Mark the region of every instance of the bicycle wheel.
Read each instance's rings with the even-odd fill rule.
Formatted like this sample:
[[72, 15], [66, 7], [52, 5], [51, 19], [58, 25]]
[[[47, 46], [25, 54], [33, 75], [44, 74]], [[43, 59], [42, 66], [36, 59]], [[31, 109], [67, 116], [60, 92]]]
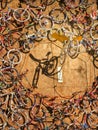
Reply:
[[17, 49], [10, 49], [7, 53], [7, 57], [10, 63], [14, 65], [15, 65], [19, 64], [22, 60], [22, 56], [21, 52]]
[[90, 36], [91, 36], [93, 40], [98, 40], [98, 23], [96, 23], [91, 27], [90, 32]]
[[53, 28], [49, 30], [48, 31], [47, 36], [48, 40], [54, 42], [58, 40], [56, 39], [51, 36], [53, 33], [57, 33], [58, 31], [58, 29], [57, 28]]
[[19, 43], [19, 47], [21, 52], [25, 53], [29, 53], [30, 51], [30, 47], [28, 43], [27, 44], [25, 40], [20, 40], [18, 41]]
[[15, 125], [22, 126], [25, 124], [25, 117], [23, 116], [24, 115], [18, 112], [13, 112], [11, 116], [11, 121], [14, 122]]
[[22, 8], [17, 8], [19, 9], [15, 9], [13, 13], [13, 16], [16, 21], [21, 22], [25, 22], [29, 20], [30, 19], [30, 15], [28, 11], [26, 9]]
[[21, 96], [21, 101], [24, 106], [24, 109], [30, 109], [32, 106], [33, 102], [31, 98], [29, 97], [24, 97], [26, 96], [22, 97]]
[[53, 23], [60, 24], [66, 21], [67, 18], [66, 13], [62, 12], [64, 11], [60, 9], [52, 9], [49, 13], [49, 17], [50, 15], [53, 21], [55, 22]]
[[88, 115], [87, 122], [90, 128], [93, 129], [97, 129], [98, 127], [98, 113], [97, 113], [93, 111], [94, 112], [92, 112]]
[[40, 39], [44, 38], [47, 38], [47, 29], [45, 28], [40, 28], [36, 33], [36, 39], [34, 40], [37, 40], [37, 38], [42, 38]]
[[45, 65], [43, 66], [42, 73], [46, 75], [47, 76], [52, 76], [57, 73], [56, 71], [58, 63], [58, 57], [54, 56], [52, 58], [51, 57], [49, 61], [46, 61]]
[[52, 28], [53, 27], [53, 23], [50, 17], [46, 16], [42, 16], [40, 19], [39, 23], [41, 27], [42, 28], [46, 28], [47, 30]]
[[7, 6], [7, 0], [1, 0], [0, 4], [1, 2], [1, 9], [5, 9]]
[[93, 64], [96, 69], [98, 69], [98, 55], [94, 57], [93, 58]]
[[78, 57], [80, 49], [78, 44], [73, 44], [75, 43], [71, 42], [68, 44], [67, 52], [69, 56], [73, 59], [76, 59], [74, 58]]
[[6, 71], [2, 73], [2, 78], [3, 82], [7, 85], [7, 88], [11, 87], [14, 83], [14, 77], [11, 72], [7, 71]]
[[30, 119], [33, 119], [34, 121], [34, 117], [39, 114], [40, 109], [40, 105], [39, 104], [35, 104], [37, 105], [33, 106], [33, 108], [29, 109], [29, 115]]

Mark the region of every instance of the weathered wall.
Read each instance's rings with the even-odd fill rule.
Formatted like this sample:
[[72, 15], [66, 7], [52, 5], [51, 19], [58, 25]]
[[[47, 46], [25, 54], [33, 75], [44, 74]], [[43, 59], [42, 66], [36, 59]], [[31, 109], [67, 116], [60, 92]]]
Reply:
[[[78, 91], [82, 90], [83, 91], [89, 87], [91, 85], [94, 78], [94, 77], [98, 75], [98, 70], [95, 68], [94, 67], [92, 63], [92, 57], [85, 53], [81, 53], [76, 59], [71, 59], [67, 54], [66, 60], [62, 69], [63, 78], [63, 82], [61, 83], [58, 82], [58, 80], [55, 80], [51, 78], [45, 76], [40, 73], [40, 75], [38, 83], [38, 89], [35, 89], [35, 92], [39, 92], [43, 94], [53, 95], [57, 95], [56, 91], [54, 90], [54, 86], [56, 86], [56, 90], [63, 96], [66, 96], [71, 95], [72, 92]], [[36, 57], [40, 59], [44, 57], [48, 51], [52, 51], [53, 55], [59, 55], [60, 51], [60, 49], [52, 43], [46, 39], [42, 40], [44, 41], [34, 43], [34, 48], [31, 49], [30, 53], [31, 53]], [[27, 68], [29, 70], [26, 76], [23, 80], [23, 84], [27, 87], [29, 87], [31, 88], [32, 81], [35, 69], [37, 65], [35, 62], [30, 59], [29, 54], [23, 54], [22, 53], [23, 57], [22, 61], [19, 66], [17, 66], [18, 69], [20, 73], [24, 72]], [[13, 2], [9, 5], [7, 6], [10, 6], [14, 8], [16, 8], [18, 4], [18, 0], [17, 1], [13, 0]], [[55, 42], [56, 45], [62, 46], [62, 43], [58, 42]], [[51, 10], [51, 7], [48, 7], [47, 11]], [[57, 78], [57, 75], [55, 75], [54, 78]], [[55, 7], [55, 5], [52, 6]], [[57, 26], [60, 27], [60, 26], [61, 25]], [[90, 1], [91, 3], [91, 0]], [[46, 13], [47, 15], [47, 12]]]

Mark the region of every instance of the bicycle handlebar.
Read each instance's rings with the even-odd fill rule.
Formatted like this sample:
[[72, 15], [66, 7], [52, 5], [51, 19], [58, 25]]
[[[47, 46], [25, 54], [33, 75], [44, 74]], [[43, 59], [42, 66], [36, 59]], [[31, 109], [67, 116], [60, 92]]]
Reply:
[[29, 55], [31, 59], [37, 62], [41, 62], [42, 61], [36, 58], [30, 53]]

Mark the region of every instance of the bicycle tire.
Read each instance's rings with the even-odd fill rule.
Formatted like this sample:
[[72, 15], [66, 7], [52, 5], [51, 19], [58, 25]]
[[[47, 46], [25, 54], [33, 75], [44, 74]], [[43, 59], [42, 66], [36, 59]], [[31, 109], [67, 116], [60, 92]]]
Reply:
[[94, 57], [93, 58], [93, 64], [96, 69], [98, 69], [98, 55]]
[[90, 35], [93, 40], [98, 40], [98, 23], [97, 23], [93, 24], [93, 25], [90, 30]]
[[[98, 47], [95, 47], [93, 51], [92, 49], [93, 53], [92, 51], [93, 55], [92, 53], [93, 58], [97, 56], [98, 56]], [[97, 62], [97, 59], [96, 60]]]
[[44, 38], [47, 38], [47, 29], [45, 28], [41, 28], [36, 32], [36, 36], [35, 41], [39, 39], [37, 38], [40, 38], [40, 40]]
[[11, 87], [14, 83], [14, 77], [11, 72], [7, 71], [5, 71], [4, 73], [3, 71], [2, 78], [3, 82], [7, 85], [7, 88]]
[[[0, 82], [2, 82], [4, 86], [0, 88], [2, 90], [7, 89], [12, 87], [14, 83], [12, 73], [11, 75], [8, 71], [7, 73], [1, 74], [0, 73], [1, 78], [0, 79], [1, 81]], [[6, 80], [6, 76], [10, 79], [8, 80], [7, 78]]]
[[[62, 24], [63, 23], [67, 20], [67, 16], [65, 12], [64, 13], [62, 9], [59, 9], [55, 8], [57, 9], [52, 9], [49, 13], [49, 15], [52, 19], [54, 22], [54, 23], [58, 24]], [[59, 18], [60, 18], [60, 19], [59, 20]]]
[[21, 52], [17, 49], [10, 49], [7, 53], [7, 57], [10, 63], [14, 65], [15, 65], [19, 64], [22, 60], [22, 56]]
[[77, 58], [79, 54], [80, 49], [77, 43], [75, 46], [74, 43], [69, 43], [68, 45], [67, 52], [69, 56], [73, 59]]
[[34, 114], [36, 115], [31, 114], [32, 117], [31, 118], [36, 122], [41, 124], [39, 125], [43, 125], [44, 127], [44, 123], [43, 122], [45, 118], [45, 114], [44, 110], [42, 111], [40, 107], [39, 113]]
[[[30, 13], [26, 10], [23, 8], [18, 8], [14, 10], [13, 15], [14, 19], [19, 22], [23, 22], [21, 23], [28, 21], [30, 18]], [[22, 14], [23, 12], [23, 15], [20, 14]], [[22, 15], [22, 20], [21, 18]], [[24, 12], [25, 12], [26, 13], [24, 13]], [[19, 18], [20, 18], [20, 19], [19, 20]]]
[[[39, 113], [40, 107], [40, 105], [39, 104], [35, 104], [37, 105], [33, 106], [33, 111], [32, 113], [32, 108], [30, 109], [29, 110], [29, 116], [31, 120], [34, 120], [34, 116], [35, 116]], [[34, 113], [33, 114], [33, 112], [34, 112]]]
[[29, 53], [30, 51], [30, 47], [28, 43], [27, 44], [24, 40], [20, 40], [18, 41], [19, 43], [19, 50], [23, 53]]
[[7, 2], [8, 4], [7, 0], [1, 0], [0, 4], [1, 2], [1, 9], [5, 9], [7, 6]]
[[52, 76], [56, 74], [56, 72], [55, 72], [57, 68], [58, 62], [58, 57], [57, 56], [53, 56], [53, 57], [48, 60], [50, 61], [47, 61], [42, 69], [42, 74], [45, 74], [47, 76]]
[[47, 30], [52, 28], [53, 26], [53, 22], [49, 16], [42, 16], [39, 21], [39, 23], [41, 27], [42, 28], [46, 28]]
[[[12, 119], [10, 119], [13, 123], [14, 121], [14, 125], [18, 125], [19, 127], [24, 125], [25, 123], [25, 118], [23, 114], [19, 112], [13, 112], [10, 118]], [[21, 120], [20, 121], [20, 119], [21, 119]]]
[[47, 35], [48, 40], [52, 42], [56, 42], [58, 40], [54, 38], [52, 38], [51, 34], [56, 33], [54, 32], [58, 32], [58, 29], [56, 28], [51, 28], [53, 29], [48, 30]]
[[26, 96], [20, 98], [22, 98], [22, 104], [24, 105], [24, 109], [30, 109], [32, 106], [33, 102], [31, 98], [29, 97], [24, 97]]

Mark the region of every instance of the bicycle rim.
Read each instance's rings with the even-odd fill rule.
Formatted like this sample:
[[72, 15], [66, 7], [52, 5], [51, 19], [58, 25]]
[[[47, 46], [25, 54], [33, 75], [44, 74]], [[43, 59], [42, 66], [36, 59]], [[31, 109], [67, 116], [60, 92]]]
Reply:
[[52, 20], [51, 19], [51, 18], [45, 16], [41, 17], [40, 21], [39, 22], [39, 23], [42, 28], [46, 28], [47, 30], [52, 28], [53, 24]]
[[2, 75], [4, 83], [9, 86], [13, 84], [14, 84], [14, 77], [11, 72], [6, 71], [2, 73], [4, 74]]
[[23, 8], [19, 8], [17, 9], [13, 12], [13, 16], [16, 21], [21, 22], [25, 22], [29, 20], [30, 19], [30, 15], [28, 11]]
[[33, 103], [31, 98], [29, 97], [25, 97], [25, 95], [23, 99], [22, 97], [22, 102], [24, 106], [25, 104], [25, 107], [23, 108], [27, 109], [31, 108]]
[[43, 73], [47, 76], [51, 76], [55, 74], [56, 72], [55, 71], [57, 67], [58, 63], [58, 57], [54, 56], [47, 62], [49, 64], [45, 65], [45, 66], [42, 71], [42, 73]]
[[60, 24], [66, 21], [67, 17], [65, 13], [60, 9], [54, 9], [50, 11], [49, 14], [53, 20], [56, 24]]
[[80, 49], [78, 45], [74, 45], [73, 43], [69, 43], [67, 51], [69, 56], [73, 59], [74, 59], [79, 55], [79, 51]]
[[12, 63], [14, 65], [19, 64], [22, 60], [22, 56], [21, 52], [17, 49], [10, 49], [7, 54], [7, 57], [10, 63]]
[[98, 40], [98, 23], [97, 23], [93, 25], [90, 30], [90, 34], [93, 40]]
[[13, 112], [11, 116], [11, 120], [15, 122], [13, 123], [15, 123], [19, 126], [23, 126], [23, 125], [25, 122], [25, 118], [21, 113], [17, 112], [18, 113], [14, 112]]
[[50, 35], [52, 35], [54, 33], [58, 32], [58, 29], [56, 28], [52, 28], [54, 29], [49, 30], [47, 34], [47, 36], [48, 40], [54, 42], [58, 40], [54, 38]]
[[98, 55], [95, 57], [93, 57], [93, 64], [96, 69], [98, 69]]

